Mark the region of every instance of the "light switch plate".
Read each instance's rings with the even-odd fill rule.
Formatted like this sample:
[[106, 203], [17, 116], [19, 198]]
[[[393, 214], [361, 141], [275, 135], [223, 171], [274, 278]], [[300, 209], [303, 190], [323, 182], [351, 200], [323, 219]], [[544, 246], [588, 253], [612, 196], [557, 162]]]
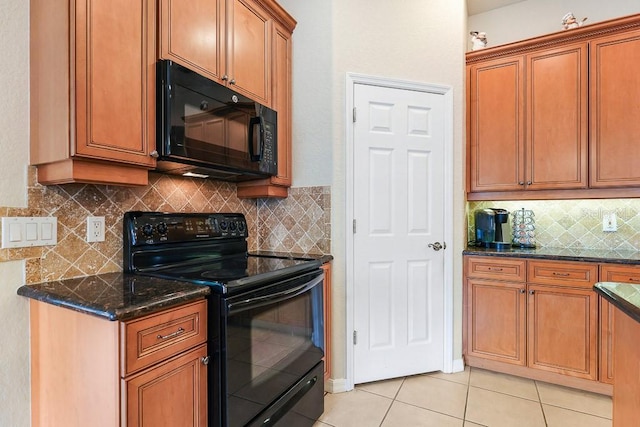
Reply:
[[2, 248], [13, 248], [54, 245], [57, 244], [57, 217], [2, 217]]

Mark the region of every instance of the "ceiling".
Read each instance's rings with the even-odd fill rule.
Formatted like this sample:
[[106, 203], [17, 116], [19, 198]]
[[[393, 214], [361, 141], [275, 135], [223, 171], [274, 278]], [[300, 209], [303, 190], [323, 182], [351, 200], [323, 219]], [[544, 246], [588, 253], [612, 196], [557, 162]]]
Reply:
[[473, 15], [489, 11], [490, 10], [506, 6], [523, 1], [525, 0], [467, 0], [467, 5], [468, 15]]

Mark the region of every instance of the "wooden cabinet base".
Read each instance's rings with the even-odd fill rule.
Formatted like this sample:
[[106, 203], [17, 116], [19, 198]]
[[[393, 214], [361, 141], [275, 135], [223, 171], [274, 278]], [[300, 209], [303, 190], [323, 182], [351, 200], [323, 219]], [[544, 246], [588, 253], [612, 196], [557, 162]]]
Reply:
[[58, 162], [45, 164], [37, 166], [37, 179], [39, 184], [46, 185], [52, 185], [72, 183], [78, 183], [105, 184], [131, 186], [144, 186], [148, 185], [148, 170], [137, 167], [130, 167], [115, 163], [101, 163], [74, 158], [65, 160]]
[[531, 379], [587, 391], [611, 396], [613, 393], [613, 389], [612, 385], [589, 380], [582, 379], [526, 367], [517, 366], [470, 356], [465, 356], [465, 364], [469, 366], [507, 374]]
[[267, 184], [261, 185], [247, 185], [243, 186], [243, 182], [237, 185], [237, 198], [288, 198], [288, 187], [280, 187]]

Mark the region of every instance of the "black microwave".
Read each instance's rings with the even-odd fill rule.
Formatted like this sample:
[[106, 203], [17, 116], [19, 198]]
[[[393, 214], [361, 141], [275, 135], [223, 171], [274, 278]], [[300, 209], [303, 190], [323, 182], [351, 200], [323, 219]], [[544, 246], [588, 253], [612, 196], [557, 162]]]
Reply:
[[229, 88], [171, 61], [163, 60], [157, 63], [157, 170], [164, 173], [232, 181], [243, 181], [264, 178], [277, 174], [277, 112], [235, 92]]

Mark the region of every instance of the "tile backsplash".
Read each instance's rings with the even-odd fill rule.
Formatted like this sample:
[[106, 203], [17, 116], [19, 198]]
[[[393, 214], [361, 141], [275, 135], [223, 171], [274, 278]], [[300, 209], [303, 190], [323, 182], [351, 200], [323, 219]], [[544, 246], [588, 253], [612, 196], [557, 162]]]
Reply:
[[[592, 200], [520, 201], [495, 201], [469, 202], [467, 208], [468, 240], [474, 240], [474, 210], [490, 207], [507, 209], [510, 213], [523, 208], [534, 211], [536, 227], [535, 234], [537, 245], [541, 247], [588, 249], [635, 250], [640, 250], [640, 199], [596, 199]], [[618, 230], [614, 232], [602, 232], [603, 214], [616, 213]]]
[[[330, 247], [330, 193], [328, 187], [291, 188], [287, 199], [237, 199], [235, 183], [195, 179], [153, 173], [149, 173], [149, 185], [144, 187], [127, 187], [81, 184], [44, 186], [37, 184], [35, 167], [29, 167], [28, 196], [28, 208], [0, 207], [0, 216], [56, 216], [58, 220], [58, 245], [52, 246], [11, 249], [0, 249], [0, 261], [26, 259], [26, 283], [35, 283], [94, 274], [118, 271], [122, 270], [122, 219], [125, 212], [133, 210], [179, 212], [242, 212], [247, 218], [250, 237], [248, 242], [250, 250], [258, 249], [326, 254]], [[86, 216], [104, 216], [106, 221], [105, 242], [86, 243]]]

